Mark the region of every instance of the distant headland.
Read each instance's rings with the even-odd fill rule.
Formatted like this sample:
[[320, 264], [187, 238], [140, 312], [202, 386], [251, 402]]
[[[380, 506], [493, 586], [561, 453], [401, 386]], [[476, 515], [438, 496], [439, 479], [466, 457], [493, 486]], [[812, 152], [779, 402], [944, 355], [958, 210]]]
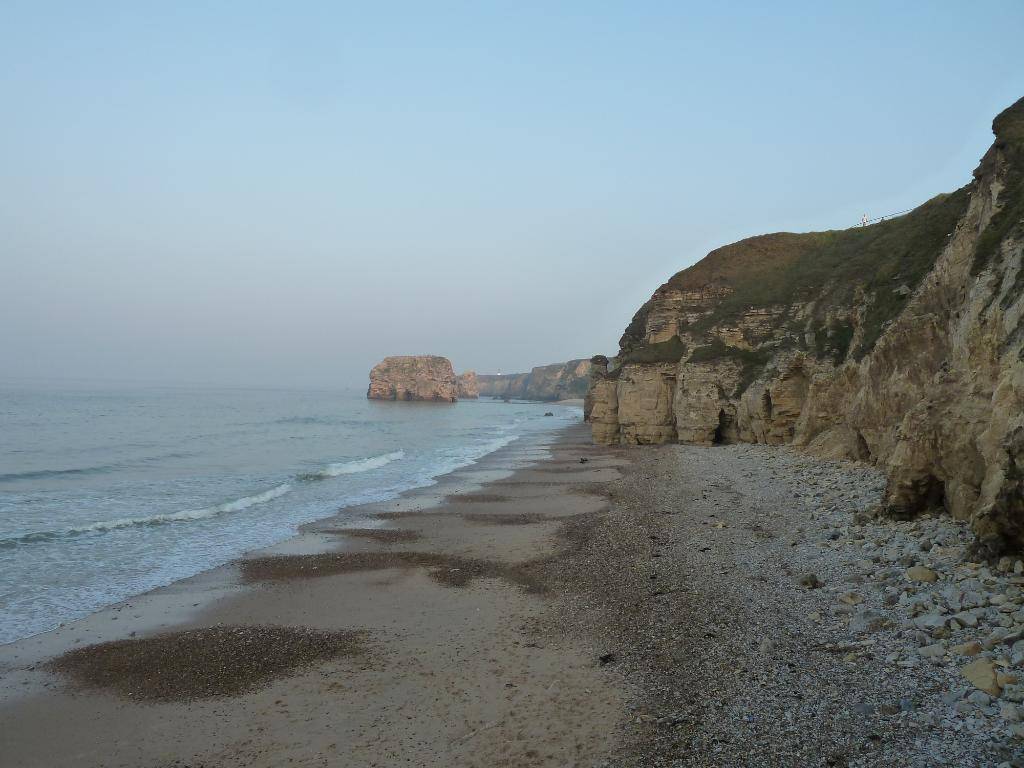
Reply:
[[553, 401], [583, 397], [587, 390], [592, 365], [589, 360], [578, 359], [534, 368], [529, 373], [497, 374], [479, 374], [469, 370], [457, 376], [449, 359], [437, 355], [388, 356], [371, 370], [367, 398], [376, 400], [454, 402], [460, 399], [474, 399], [484, 396], [506, 399]]

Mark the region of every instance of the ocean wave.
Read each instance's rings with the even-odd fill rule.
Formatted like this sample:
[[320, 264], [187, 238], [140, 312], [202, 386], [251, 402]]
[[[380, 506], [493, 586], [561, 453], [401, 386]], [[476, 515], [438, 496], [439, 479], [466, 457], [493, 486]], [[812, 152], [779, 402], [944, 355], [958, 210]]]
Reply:
[[403, 449], [390, 453], [368, 458], [331, 464], [319, 471], [300, 475], [298, 479], [311, 481], [327, 479], [350, 474], [356, 474], [380, 468], [405, 457]]
[[261, 493], [244, 497], [213, 506], [192, 510], [141, 517], [130, 517], [101, 521], [78, 527], [73, 527], [58, 531], [47, 531], [33, 532], [10, 538], [0, 539], [0, 548], [9, 548], [25, 544], [39, 543], [57, 539], [68, 538], [90, 533], [105, 532], [124, 528], [153, 526], [206, 519], [222, 514], [240, 511], [256, 505], [265, 503], [284, 495], [291, 490], [291, 485], [286, 483], [275, 487]]
[[102, 473], [114, 470], [117, 467], [110, 465], [99, 465], [99, 466], [65, 469], [53, 469], [37, 470], [0, 474], [0, 482], [11, 482], [23, 480], [28, 480]]

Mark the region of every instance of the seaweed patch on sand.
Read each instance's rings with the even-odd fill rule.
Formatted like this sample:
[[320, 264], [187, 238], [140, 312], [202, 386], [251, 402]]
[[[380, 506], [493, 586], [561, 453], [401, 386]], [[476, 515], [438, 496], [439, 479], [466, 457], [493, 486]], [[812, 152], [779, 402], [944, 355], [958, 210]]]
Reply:
[[450, 517], [458, 515], [458, 512], [450, 510], [430, 511], [417, 510], [408, 510], [388, 511], [375, 513], [373, 516], [382, 520], [399, 520], [409, 518], [440, 517]]
[[553, 520], [549, 516], [537, 513], [511, 513], [507, 514], [497, 513], [466, 513], [461, 515], [462, 519], [466, 521], [479, 524], [508, 526], [536, 524]]
[[446, 497], [445, 501], [449, 503], [495, 503], [506, 502], [511, 500], [506, 496], [496, 494], [476, 493], [471, 494], [454, 494]]
[[531, 564], [511, 565], [495, 561], [429, 552], [400, 551], [396, 552], [361, 552], [274, 556], [242, 560], [239, 564], [243, 580], [249, 583], [322, 577], [362, 571], [420, 567], [428, 569], [433, 578], [445, 586], [464, 587], [475, 579], [500, 578], [522, 588], [529, 593], [539, 594], [546, 591], [546, 587], [532, 571]]
[[349, 631], [326, 631], [303, 627], [256, 625], [252, 626], [218, 626], [168, 633], [146, 638], [132, 638], [101, 643], [70, 651], [47, 663], [44, 667], [85, 688], [110, 690], [132, 699], [168, 702], [223, 696], [236, 696], [265, 685], [272, 680], [328, 660], [362, 653], [362, 633]]
[[423, 538], [421, 532], [405, 529], [381, 528], [338, 528], [336, 529], [323, 529], [322, 533], [333, 535], [343, 535], [348, 537], [364, 539], [386, 544], [411, 542]]

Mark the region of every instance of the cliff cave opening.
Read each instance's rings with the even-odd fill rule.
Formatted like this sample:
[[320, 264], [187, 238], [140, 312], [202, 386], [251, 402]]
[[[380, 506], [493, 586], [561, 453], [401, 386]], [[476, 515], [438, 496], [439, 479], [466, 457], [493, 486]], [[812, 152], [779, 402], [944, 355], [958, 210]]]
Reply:
[[733, 427], [733, 417], [723, 409], [721, 409], [718, 416], [718, 424], [715, 429], [713, 436], [713, 444], [718, 445], [726, 444], [734, 441]]
[[897, 485], [894, 493], [890, 482], [890, 498], [887, 508], [888, 514], [895, 519], [902, 520], [910, 520], [922, 513], [941, 511], [945, 508], [945, 482], [932, 474], [924, 474], [910, 480], [906, 480]]
[[762, 408], [764, 416], [766, 420], [771, 420], [773, 415], [773, 405], [771, 395], [769, 391], [766, 389], [762, 397]]
[[945, 482], [941, 480], [933, 475], [928, 475], [918, 481], [919, 505], [918, 511], [924, 512], [943, 509], [945, 504]]
[[857, 431], [857, 458], [862, 461], [869, 461], [871, 458], [871, 452], [867, 442], [863, 435], [860, 431]]

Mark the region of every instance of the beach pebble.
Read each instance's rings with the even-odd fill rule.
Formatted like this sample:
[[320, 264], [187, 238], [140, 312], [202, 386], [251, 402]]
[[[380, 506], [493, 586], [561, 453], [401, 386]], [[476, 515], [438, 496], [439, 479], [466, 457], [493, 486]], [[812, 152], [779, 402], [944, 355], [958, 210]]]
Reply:
[[915, 565], [907, 569], [906, 576], [910, 581], [926, 583], [933, 583], [938, 580], [938, 576], [936, 572], [926, 566]]

